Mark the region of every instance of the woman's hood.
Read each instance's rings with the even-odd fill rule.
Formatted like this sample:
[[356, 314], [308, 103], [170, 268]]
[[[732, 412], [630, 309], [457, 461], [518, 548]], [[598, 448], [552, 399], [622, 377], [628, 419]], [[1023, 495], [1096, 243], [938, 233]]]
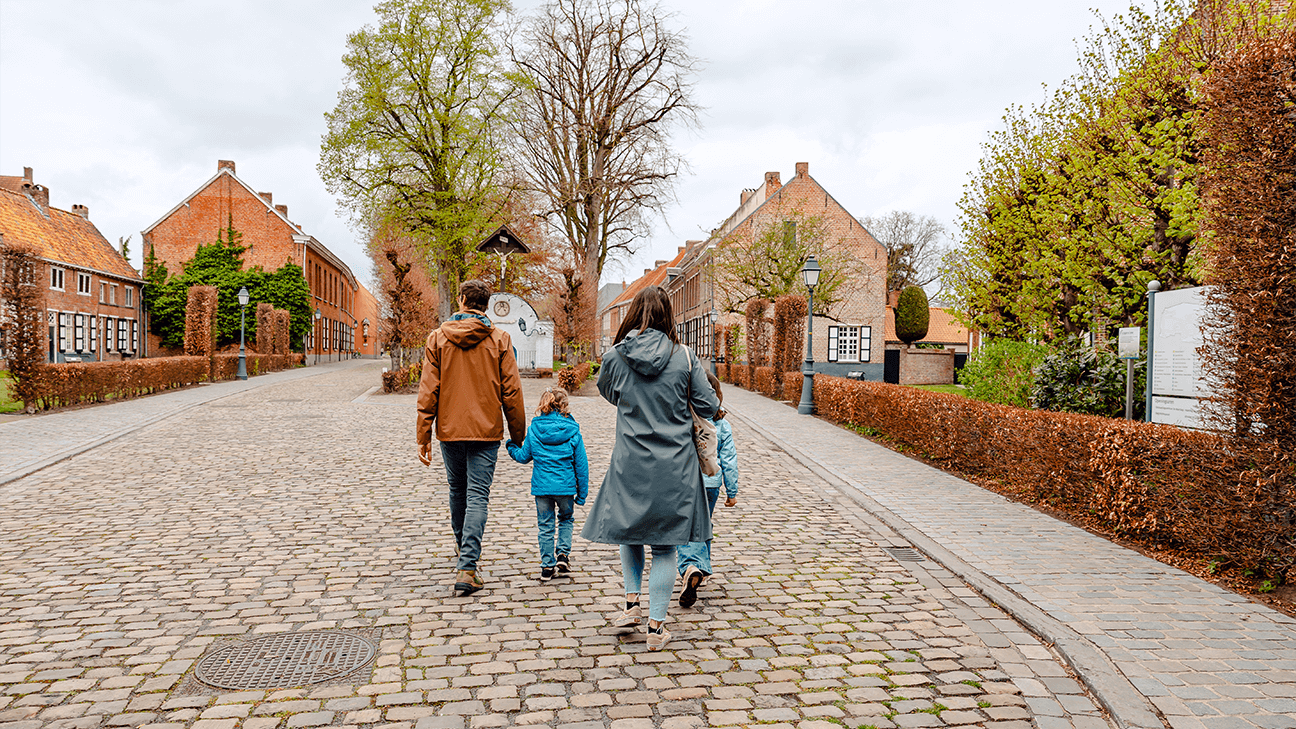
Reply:
[[676, 346], [663, 332], [655, 329], [649, 329], [645, 331], [634, 330], [619, 343], [614, 348], [627, 362], [632, 369], [647, 377], [656, 377], [665, 369], [669, 362]]

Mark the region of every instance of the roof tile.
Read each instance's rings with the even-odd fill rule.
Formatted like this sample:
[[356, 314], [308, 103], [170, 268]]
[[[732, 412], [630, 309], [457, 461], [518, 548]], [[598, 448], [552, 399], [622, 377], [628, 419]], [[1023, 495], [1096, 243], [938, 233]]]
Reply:
[[78, 214], [51, 207], [41, 208], [26, 195], [0, 188], [0, 231], [6, 244], [27, 244], [33, 246], [41, 257], [71, 266], [85, 268], [138, 281], [141, 277], [88, 219]]

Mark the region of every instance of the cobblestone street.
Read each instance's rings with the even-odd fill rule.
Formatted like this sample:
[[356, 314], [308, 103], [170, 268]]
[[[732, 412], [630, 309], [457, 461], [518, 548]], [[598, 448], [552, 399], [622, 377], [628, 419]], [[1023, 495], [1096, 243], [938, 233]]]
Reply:
[[[500, 458], [482, 562], [487, 589], [469, 598], [452, 597], [453, 551], [442, 469], [420, 467], [414, 454], [412, 396], [364, 396], [378, 381], [381, 362], [279, 382], [202, 404], [0, 487], [0, 727], [184, 726], [207, 729], [331, 726], [478, 727], [540, 725], [625, 729], [752, 725], [825, 729], [836, 726], [1107, 727], [1109, 722], [1052, 651], [952, 574], [903, 548], [911, 546], [740, 420], [733, 423], [743, 478], [738, 508], [716, 510], [716, 576], [692, 609], [670, 608], [672, 640], [661, 653], [647, 653], [644, 633], [605, 627], [622, 600], [616, 549], [575, 539], [572, 578], [539, 583], [534, 504], [529, 494], [529, 469]], [[197, 659], [215, 649], [264, 634], [325, 629], [351, 631], [378, 644], [376, 660], [354, 674], [321, 685], [261, 691], [223, 691], [205, 686], [192, 675]], [[589, 447], [592, 488], [600, 484], [612, 447], [614, 410], [598, 397], [575, 397], [572, 405]], [[525, 381], [529, 409], [550, 381]]]

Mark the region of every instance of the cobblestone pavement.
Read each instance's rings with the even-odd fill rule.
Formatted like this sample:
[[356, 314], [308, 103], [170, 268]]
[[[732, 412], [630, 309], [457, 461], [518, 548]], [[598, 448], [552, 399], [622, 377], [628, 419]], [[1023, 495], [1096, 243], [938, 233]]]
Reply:
[[245, 381], [232, 380], [202, 385], [112, 404], [110, 408], [102, 406], [75, 409], [34, 416], [13, 417], [0, 421], [0, 484], [22, 477], [35, 470], [130, 431], [204, 403], [259, 387], [355, 366], [372, 365], [372, 361], [351, 360], [337, 363], [329, 363], [252, 377]]
[[726, 397], [730, 410], [757, 423], [760, 430], [865, 496], [876, 513], [889, 512], [972, 568], [1004, 586], [1062, 626], [1101, 651], [1165, 722], [1176, 729], [1259, 727], [1273, 729], [1296, 727], [1296, 620], [1178, 570], [887, 449], [817, 418], [789, 417], [790, 407], [737, 388]]
[[[371, 364], [265, 386], [201, 405], [0, 487], [0, 727], [182, 726], [204, 729], [335, 726], [418, 728], [535, 725], [624, 729], [741, 726], [811, 729], [851, 726], [1108, 727], [1108, 721], [1056, 654], [943, 567], [893, 549], [912, 546], [743, 422], [734, 423], [744, 477], [739, 508], [717, 510], [716, 578], [705, 586], [694, 609], [670, 608], [671, 642], [662, 653], [647, 653], [644, 633], [606, 627], [622, 598], [616, 548], [575, 540], [572, 578], [539, 583], [529, 471], [505, 458], [498, 469], [482, 563], [488, 589], [467, 599], [452, 596], [453, 554], [440, 464], [425, 470], [414, 457], [412, 397], [362, 396], [378, 379], [379, 365]], [[372, 665], [325, 685], [225, 692], [206, 687], [193, 676], [197, 660], [216, 649], [269, 633], [337, 628], [370, 637], [379, 648]], [[594, 484], [599, 483], [610, 455], [614, 410], [600, 399], [576, 397], [572, 407], [586, 435]], [[550, 381], [526, 381], [529, 404]]]

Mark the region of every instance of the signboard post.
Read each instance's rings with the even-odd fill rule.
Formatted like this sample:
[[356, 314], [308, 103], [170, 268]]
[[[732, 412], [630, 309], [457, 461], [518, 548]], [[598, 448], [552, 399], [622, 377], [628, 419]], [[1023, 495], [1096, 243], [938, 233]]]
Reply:
[[1139, 327], [1124, 327], [1119, 329], [1118, 340], [1118, 357], [1125, 360], [1126, 366], [1125, 419], [1133, 420], [1133, 364], [1139, 355], [1140, 334], [1141, 330]]

